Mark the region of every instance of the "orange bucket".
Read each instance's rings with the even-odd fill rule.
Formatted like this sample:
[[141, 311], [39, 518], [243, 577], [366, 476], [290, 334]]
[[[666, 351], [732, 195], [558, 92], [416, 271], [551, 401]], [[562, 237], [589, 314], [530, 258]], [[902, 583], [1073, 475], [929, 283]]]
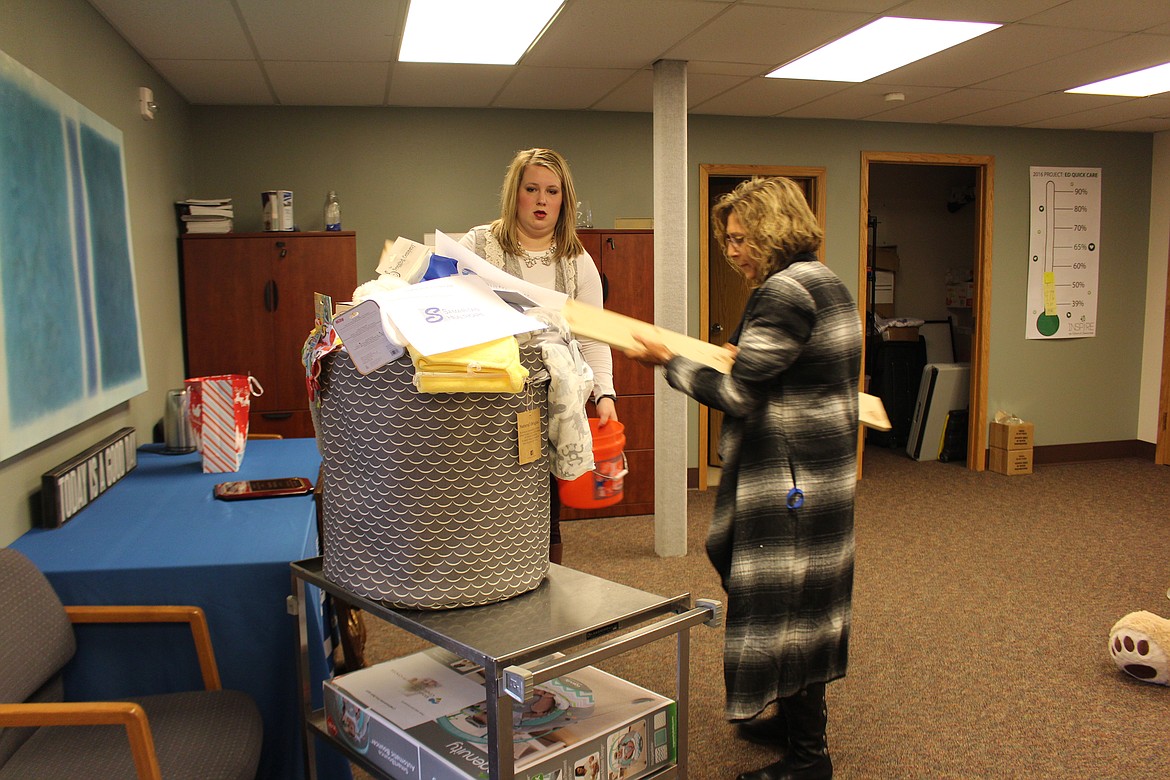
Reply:
[[574, 480], [558, 480], [558, 492], [562, 503], [570, 508], [589, 509], [605, 507], [618, 503], [623, 498], [624, 478], [628, 472], [626, 459], [623, 451], [626, 442], [623, 424], [613, 419], [601, 428], [597, 418], [589, 418], [595, 464], [595, 469]]

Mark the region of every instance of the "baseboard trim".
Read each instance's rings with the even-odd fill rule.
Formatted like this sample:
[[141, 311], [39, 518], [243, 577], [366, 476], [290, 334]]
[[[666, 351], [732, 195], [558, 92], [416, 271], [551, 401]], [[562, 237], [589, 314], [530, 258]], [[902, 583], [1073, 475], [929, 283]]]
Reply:
[[[1035, 446], [1033, 454], [1033, 463], [1039, 465], [1050, 465], [1115, 459], [1134, 458], [1154, 462], [1156, 455], [1156, 444], [1137, 440], [1121, 440], [1116, 441], [1055, 445]], [[687, 468], [687, 489], [697, 489], [699, 484], [697, 468]]]
[[1135, 458], [1154, 462], [1156, 455], [1156, 444], [1137, 440], [1119, 440], [1121, 441], [1093, 442], [1075, 444], [1035, 446], [1033, 456], [1033, 464], [1048, 465], [1114, 459]]

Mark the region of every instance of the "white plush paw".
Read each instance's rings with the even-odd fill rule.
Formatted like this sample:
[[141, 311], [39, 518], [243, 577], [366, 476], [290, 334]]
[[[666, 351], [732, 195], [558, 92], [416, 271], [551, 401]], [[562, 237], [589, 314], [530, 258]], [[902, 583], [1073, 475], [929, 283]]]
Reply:
[[1147, 682], [1165, 685], [1170, 685], [1170, 660], [1165, 649], [1145, 632], [1132, 627], [1122, 627], [1114, 630], [1110, 637], [1110, 654], [1119, 669], [1136, 678]]

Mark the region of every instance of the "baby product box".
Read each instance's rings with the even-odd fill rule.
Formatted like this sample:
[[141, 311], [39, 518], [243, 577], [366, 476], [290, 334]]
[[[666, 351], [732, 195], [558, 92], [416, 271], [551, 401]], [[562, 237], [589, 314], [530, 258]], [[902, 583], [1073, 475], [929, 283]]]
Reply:
[[[482, 668], [440, 648], [430, 649], [325, 681], [324, 693], [327, 727], [332, 735], [399, 780], [463, 780], [487, 777], [489, 768]], [[677, 713], [674, 701], [593, 667], [585, 667], [536, 686], [534, 701], [512, 708], [514, 774], [520, 780], [633, 780], [677, 762]]]

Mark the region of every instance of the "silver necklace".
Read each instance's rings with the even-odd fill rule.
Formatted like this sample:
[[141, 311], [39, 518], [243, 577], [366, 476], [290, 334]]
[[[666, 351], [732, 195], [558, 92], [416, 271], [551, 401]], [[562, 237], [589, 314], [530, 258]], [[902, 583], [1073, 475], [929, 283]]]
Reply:
[[539, 260], [544, 266], [549, 266], [555, 261], [556, 245], [552, 244], [548, 249], [534, 254], [521, 247], [523, 253], [522, 258], [527, 268], [533, 268]]

